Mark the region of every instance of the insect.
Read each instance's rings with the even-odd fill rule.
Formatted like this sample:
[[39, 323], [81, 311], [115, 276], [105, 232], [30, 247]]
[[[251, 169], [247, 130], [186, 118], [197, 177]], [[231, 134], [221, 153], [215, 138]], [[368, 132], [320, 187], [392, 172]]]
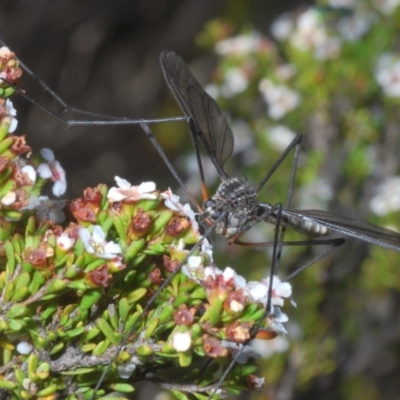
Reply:
[[[167, 83], [185, 115], [190, 118], [189, 125], [192, 138], [197, 156], [202, 183], [204, 198], [204, 211], [201, 217], [202, 221], [208, 218], [214, 221], [223, 214], [222, 220], [217, 224], [216, 231], [226, 237], [230, 243], [238, 242], [240, 236], [261, 221], [275, 223], [278, 206], [256, 201], [256, 196], [283, 160], [293, 148], [299, 149], [302, 137], [299, 133], [289, 145], [275, 164], [266, 174], [257, 187], [237, 178], [230, 178], [224, 169], [224, 165], [231, 155], [233, 150], [233, 134], [228, 125], [227, 118], [217, 104], [204, 90], [190, 71], [183, 59], [171, 51], [164, 51], [161, 55], [161, 63]], [[338, 215], [320, 210], [292, 210], [285, 208], [281, 210], [282, 216], [281, 225], [289, 227], [299, 232], [315, 237], [324, 236], [333, 231], [396, 251], [400, 253], [400, 234], [393, 231], [376, 226], [368, 222]], [[208, 197], [204, 182], [204, 175], [198, 150], [198, 142], [202, 144], [223, 181], [213, 196]], [[295, 155], [294, 172], [297, 164], [297, 155]]]

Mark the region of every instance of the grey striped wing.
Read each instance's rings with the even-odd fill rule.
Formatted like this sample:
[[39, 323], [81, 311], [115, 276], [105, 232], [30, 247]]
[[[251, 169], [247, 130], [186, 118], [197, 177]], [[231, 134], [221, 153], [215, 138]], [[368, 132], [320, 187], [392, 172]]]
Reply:
[[299, 219], [324, 226], [332, 230], [343, 234], [352, 237], [396, 251], [400, 253], [400, 234], [391, 230], [380, 227], [366, 221], [354, 219], [334, 214], [326, 211], [318, 210], [282, 210], [282, 215], [288, 225], [294, 226], [299, 225]]
[[181, 57], [170, 51], [162, 51], [160, 59], [165, 78], [169, 87], [185, 115], [191, 118], [195, 133], [202, 143], [205, 149], [218, 171], [223, 177], [227, 178], [223, 166], [232, 153], [234, 144], [233, 136], [225, 115], [219, 107], [215, 100], [210, 97], [204, 90], [190, 71], [188, 67]]

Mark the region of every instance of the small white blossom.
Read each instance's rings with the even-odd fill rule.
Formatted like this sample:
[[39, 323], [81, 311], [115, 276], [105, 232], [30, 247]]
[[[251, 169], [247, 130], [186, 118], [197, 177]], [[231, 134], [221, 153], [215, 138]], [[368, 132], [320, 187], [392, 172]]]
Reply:
[[285, 13], [281, 15], [276, 19], [274, 21], [271, 25], [270, 30], [272, 35], [276, 39], [282, 41], [288, 39], [294, 29], [294, 22], [292, 17], [290, 13]]
[[188, 259], [188, 265], [190, 269], [195, 269], [199, 268], [202, 264], [202, 262], [201, 264], [202, 258], [199, 256], [190, 256]]
[[377, 9], [381, 11], [383, 14], [388, 15], [392, 14], [396, 8], [400, 5], [400, 0], [373, 0], [373, 2]]
[[292, 141], [296, 134], [292, 130], [287, 127], [283, 125], [277, 125], [271, 127], [267, 129], [266, 134], [268, 140], [273, 146], [276, 150], [280, 151], [284, 151]]
[[173, 211], [178, 211], [189, 218], [194, 229], [199, 229], [199, 227], [195, 217], [195, 213], [192, 209], [189, 204], [182, 205], [179, 201], [180, 201], [180, 197], [172, 193], [171, 189], [160, 194], [160, 196], [165, 200], [164, 202], [165, 206]]
[[156, 189], [156, 186], [154, 182], [146, 182], [142, 183], [138, 186], [133, 186], [126, 180], [117, 176], [116, 175], [115, 180], [118, 186], [119, 187], [113, 187], [109, 189], [107, 196], [110, 202], [119, 202], [124, 200], [129, 201], [135, 202], [142, 199], [151, 199], [153, 200], [157, 198], [157, 195], [153, 193]]
[[268, 106], [268, 112], [270, 117], [275, 120], [280, 119], [287, 113], [292, 110], [296, 108], [300, 103], [300, 95], [296, 92], [283, 85], [275, 85], [271, 80], [267, 79], [263, 79], [259, 85], [259, 89], [264, 99]]
[[302, 51], [306, 51], [315, 49], [319, 45], [326, 40], [327, 36], [326, 29], [317, 11], [311, 8], [299, 15], [297, 21], [296, 28], [293, 32], [290, 37], [290, 41], [293, 46]]
[[57, 244], [61, 250], [67, 251], [70, 250], [73, 246], [75, 242], [75, 239], [71, 238], [67, 233], [63, 232], [60, 236], [57, 237]]
[[352, 42], [357, 41], [368, 33], [373, 25], [377, 20], [375, 13], [354, 13], [354, 15], [345, 17], [340, 19], [337, 24], [337, 27], [342, 37], [346, 40]]
[[29, 198], [29, 202], [27, 206], [26, 206], [21, 209], [36, 210], [37, 217], [40, 221], [47, 220], [51, 220], [58, 224], [63, 222], [65, 220], [65, 216], [64, 209], [66, 204], [66, 200], [50, 200], [47, 196], [43, 196], [35, 197], [33, 196]]
[[190, 348], [192, 341], [191, 337], [190, 332], [186, 332], [182, 333], [178, 332], [173, 333], [172, 345], [173, 347], [176, 351], [181, 352], [187, 351]]
[[385, 179], [378, 187], [376, 191], [376, 195], [371, 199], [370, 203], [370, 207], [371, 211], [377, 215], [382, 216], [394, 211], [396, 212], [400, 210], [400, 177], [396, 176], [392, 176]]
[[18, 344], [16, 347], [17, 351], [21, 354], [27, 355], [28, 354], [33, 350], [33, 346], [30, 343], [23, 341], [19, 343]]
[[224, 81], [221, 90], [222, 95], [226, 98], [231, 98], [237, 94], [243, 92], [248, 86], [248, 79], [245, 73], [241, 69], [237, 68], [230, 68], [226, 73], [224, 77]]
[[60, 196], [65, 193], [67, 186], [66, 179], [66, 175], [64, 170], [59, 162], [55, 159], [54, 154], [52, 150], [47, 148], [43, 148], [40, 152], [42, 157], [47, 161], [47, 163], [43, 163], [38, 166], [37, 171], [40, 177], [44, 179], [50, 179], [55, 182], [53, 186], [52, 191], [55, 196]]
[[203, 241], [201, 247], [201, 251], [206, 254], [208, 255], [210, 263], [213, 261], [213, 249], [212, 245], [207, 239], [203, 239]]
[[37, 174], [36, 170], [30, 165], [26, 165], [21, 168], [21, 173], [22, 173], [27, 176], [32, 183], [34, 183], [36, 182]]
[[236, 37], [225, 39], [217, 43], [215, 47], [215, 50], [218, 55], [225, 56], [233, 54], [246, 54], [257, 51], [264, 47], [266, 40], [258, 33], [253, 31], [245, 35], [236, 36]]
[[389, 53], [385, 53], [379, 58], [376, 69], [375, 74], [375, 78], [378, 83], [382, 88], [384, 92], [387, 96], [394, 97], [400, 97], [400, 55]]
[[[245, 290], [253, 301], [259, 302], [267, 306], [268, 299], [268, 295], [270, 284], [270, 278], [268, 277], [260, 282], [256, 282], [252, 281], [247, 283]], [[290, 297], [292, 293], [291, 285], [287, 282], [283, 282], [276, 276], [274, 276], [272, 285], [271, 302], [272, 305], [282, 306], [284, 303], [284, 298]]]
[[124, 363], [126, 364], [119, 365], [118, 368], [118, 374], [120, 378], [125, 379], [129, 379], [135, 370], [137, 366], [135, 363]]
[[79, 231], [79, 235], [84, 245], [87, 252], [95, 255], [101, 258], [108, 259], [112, 259], [117, 257], [122, 251], [120, 245], [112, 241], [108, 242], [105, 240], [106, 236], [104, 232], [100, 226], [94, 225], [92, 235], [87, 228], [81, 228]]
[[17, 119], [15, 117], [17, 113], [16, 109], [15, 109], [11, 100], [7, 99], [5, 103], [6, 114], [11, 117], [11, 125], [10, 123], [9, 133], [11, 133], [15, 131], [17, 127], [18, 123]]
[[264, 358], [271, 357], [275, 353], [282, 353], [287, 351], [289, 347], [288, 339], [282, 336], [278, 336], [272, 340], [264, 340], [255, 338], [251, 342], [251, 346]]
[[316, 59], [321, 60], [333, 59], [337, 58], [340, 54], [341, 47], [341, 43], [339, 39], [334, 37], [330, 37], [332, 38], [327, 38], [317, 45], [316, 45], [314, 53]]
[[297, 71], [295, 66], [291, 64], [284, 64], [277, 67], [275, 72], [277, 77], [280, 81], [286, 81], [294, 77]]
[[6, 206], [10, 206], [10, 205], [14, 204], [17, 198], [16, 194], [14, 191], [10, 191], [1, 199], [1, 203]]

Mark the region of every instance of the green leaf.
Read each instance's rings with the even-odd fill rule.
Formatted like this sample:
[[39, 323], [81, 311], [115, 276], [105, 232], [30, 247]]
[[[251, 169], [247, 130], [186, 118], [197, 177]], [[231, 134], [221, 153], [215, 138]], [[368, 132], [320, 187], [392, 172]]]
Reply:
[[96, 324], [98, 327], [109, 341], [113, 344], [119, 344], [123, 337], [121, 334], [114, 332], [113, 328], [109, 325], [107, 321], [102, 318], [98, 318], [96, 321]]

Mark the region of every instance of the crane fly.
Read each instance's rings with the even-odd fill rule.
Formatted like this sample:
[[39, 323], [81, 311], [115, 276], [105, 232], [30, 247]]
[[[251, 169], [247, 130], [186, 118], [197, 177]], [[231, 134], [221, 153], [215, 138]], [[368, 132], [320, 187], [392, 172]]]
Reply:
[[[195, 78], [182, 58], [171, 51], [164, 51], [160, 58], [166, 81], [184, 114], [190, 118], [189, 125], [201, 176], [204, 201], [204, 210], [199, 219], [203, 221], [209, 218], [214, 221], [224, 213], [224, 217], [217, 225], [215, 231], [223, 235], [231, 243], [239, 241], [240, 236], [260, 221], [271, 223], [276, 223], [278, 206], [256, 201], [256, 197], [272, 174], [293, 148], [298, 149], [302, 138], [301, 134], [297, 134], [278, 160], [256, 188], [246, 181], [229, 177], [224, 168], [225, 163], [232, 155], [234, 144], [233, 136], [226, 117], [214, 99], [209, 96]], [[286, 226], [309, 236], [318, 237], [327, 235], [332, 231], [400, 252], [400, 234], [365, 221], [341, 216], [323, 210], [292, 210], [288, 208], [281, 208], [281, 226]], [[209, 197], [206, 190], [204, 176], [199, 153], [198, 143], [201, 143], [221, 178], [222, 182], [213, 196]]]

